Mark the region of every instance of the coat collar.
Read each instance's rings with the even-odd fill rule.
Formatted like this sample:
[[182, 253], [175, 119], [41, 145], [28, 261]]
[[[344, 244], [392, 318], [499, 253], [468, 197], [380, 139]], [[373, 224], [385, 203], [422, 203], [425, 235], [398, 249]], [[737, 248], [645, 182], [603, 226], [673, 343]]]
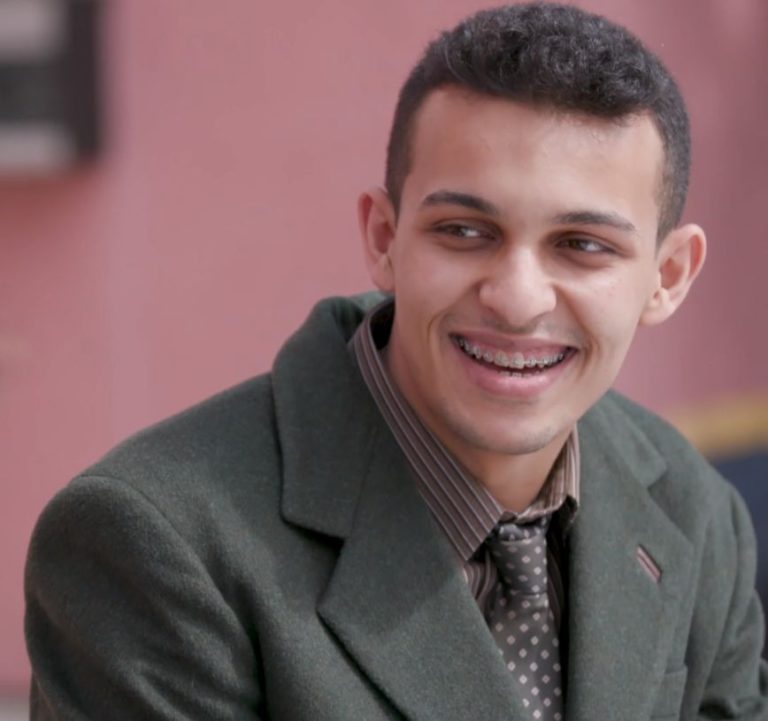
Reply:
[[381, 424], [378, 412], [353, 359], [348, 343], [367, 310], [382, 298], [377, 294], [368, 294], [351, 301], [341, 298], [329, 298], [319, 303], [301, 328], [291, 337], [278, 354], [273, 369], [273, 382], [276, 418], [283, 465], [282, 513], [286, 520], [320, 533], [344, 539], [348, 536], [353, 526], [361, 483], [368, 464], [375, 431]]
[[[400, 450], [373, 403], [346, 344], [368, 308], [381, 298], [369, 295], [354, 303], [337, 298], [321, 303], [277, 357], [273, 375], [276, 417], [284, 467], [282, 513], [288, 522], [344, 540], [337, 565], [317, 610], [322, 620], [370, 678], [411, 721], [525, 718], [506, 670], [480, 612], [465, 583], [454, 554], [418, 494]], [[691, 554], [690, 544], [656, 504], [650, 492], [666, 468], [663, 460], [614, 399], [604, 400], [580, 422], [582, 490], [581, 509], [571, 532], [569, 608], [570, 654], [566, 717], [571, 721], [634, 718], [650, 715], [651, 689], [661, 681], [679, 600], [686, 582]], [[654, 583], [637, 562], [637, 547], [642, 547], [661, 569], [661, 581]]]

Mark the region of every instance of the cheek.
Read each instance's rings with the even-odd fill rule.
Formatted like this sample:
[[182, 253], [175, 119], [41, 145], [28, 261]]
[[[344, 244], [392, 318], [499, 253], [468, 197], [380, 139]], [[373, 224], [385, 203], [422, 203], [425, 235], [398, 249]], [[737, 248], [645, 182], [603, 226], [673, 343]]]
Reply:
[[464, 262], [460, 259], [447, 258], [437, 250], [424, 248], [413, 251], [399, 258], [396, 281], [397, 294], [398, 298], [412, 305], [419, 304], [413, 310], [421, 315], [430, 312], [440, 312], [465, 295], [468, 289], [473, 287], [474, 273], [470, 263]]
[[632, 339], [637, 328], [642, 310], [645, 304], [643, 292], [628, 279], [611, 277], [594, 282], [587, 287], [580, 287], [575, 292], [575, 306], [584, 330], [603, 351], [625, 351]]

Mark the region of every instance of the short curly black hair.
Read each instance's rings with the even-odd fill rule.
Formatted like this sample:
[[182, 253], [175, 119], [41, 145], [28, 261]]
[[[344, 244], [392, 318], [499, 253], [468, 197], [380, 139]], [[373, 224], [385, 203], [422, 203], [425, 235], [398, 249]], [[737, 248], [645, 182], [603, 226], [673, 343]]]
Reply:
[[388, 142], [385, 185], [397, 212], [405, 179], [410, 171], [410, 149], [415, 115], [428, 94], [439, 87], [458, 86], [479, 93], [569, 112], [617, 120], [648, 112], [661, 135], [665, 156], [659, 195], [660, 212], [658, 234], [661, 239], [679, 223], [687, 193], [690, 165], [690, 129], [685, 104], [675, 81], [659, 59], [630, 32], [600, 16], [569, 6], [551, 3], [533, 2], [480, 11], [431, 42], [401, 89]]

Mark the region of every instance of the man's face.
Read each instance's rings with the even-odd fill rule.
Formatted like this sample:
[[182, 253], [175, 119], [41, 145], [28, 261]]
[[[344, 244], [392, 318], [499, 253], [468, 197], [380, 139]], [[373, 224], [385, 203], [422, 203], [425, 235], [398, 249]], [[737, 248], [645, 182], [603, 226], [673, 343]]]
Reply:
[[434, 433], [475, 473], [481, 473], [502, 456], [558, 450], [579, 417], [612, 385], [648, 303], [658, 288], [660, 275], [656, 247], [659, 179], [663, 152], [660, 137], [649, 117], [641, 116], [619, 123], [581, 116], [565, 115], [451, 88], [430, 93], [419, 112], [411, 145], [411, 170], [405, 182], [396, 224], [392, 213], [391, 236], [378, 240], [383, 257], [373, 277], [381, 289], [395, 293], [395, 316], [386, 362], [403, 394]]

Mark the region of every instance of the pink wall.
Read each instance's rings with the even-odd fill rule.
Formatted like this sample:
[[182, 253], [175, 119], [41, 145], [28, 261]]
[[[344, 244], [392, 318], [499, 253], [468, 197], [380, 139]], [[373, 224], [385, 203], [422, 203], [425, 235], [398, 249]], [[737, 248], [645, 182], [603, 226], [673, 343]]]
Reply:
[[[368, 288], [358, 248], [354, 204], [358, 190], [381, 179], [385, 138], [398, 85], [428, 38], [483, 3], [469, 0], [267, 3], [231, 0], [223, 13], [214, 3], [112, 1], [105, 19], [105, 53], [109, 148], [97, 166], [45, 183], [0, 181], [0, 460], [5, 491], [0, 516], [0, 690], [24, 687], [28, 673], [23, 646], [21, 577], [28, 534], [43, 504], [70, 476], [126, 434], [242, 378], [268, 368], [277, 346], [319, 296]], [[688, 306], [666, 327], [643, 335], [621, 380], [622, 389], [659, 410], [725, 392], [766, 389], [767, 323], [757, 308], [768, 308], [767, 253], [762, 231], [768, 176], [768, 95], [763, 70], [768, 62], [768, 5], [762, 0], [646, 0], [595, 0], [581, 4], [628, 24], [669, 62], [688, 97], [695, 127], [695, 176], [688, 216], [705, 224], [711, 239], [709, 266]]]

